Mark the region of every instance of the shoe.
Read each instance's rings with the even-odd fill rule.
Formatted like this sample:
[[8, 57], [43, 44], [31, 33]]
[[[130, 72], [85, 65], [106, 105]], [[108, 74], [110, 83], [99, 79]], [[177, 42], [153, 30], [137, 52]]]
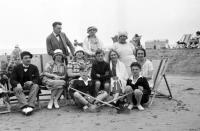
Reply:
[[33, 111], [33, 108], [31, 107], [27, 107], [26, 110], [27, 111], [26, 115], [31, 115]]
[[27, 108], [23, 108], [22, 111], [23, 114], [26, 115], [28, 111], [27, 112]]
[[144, 109], [141, 105], [137, 105], [137, 108], [141, 111], [145, 110]]
[[48, 109], [52, 109], [53, 105], [53, 100], [50, 100], [47, 107]]
[[133, 104], [129, 104], [129, 106], [127, 108], [130, 110], [132, 110], [134, 106]]
[[57, 110], [58, 109], [61, 107], [58, 105], [58, 101], [56, 100], [54, 100], [54, 106]]
[[83, 108], [84, 113], [85, 112], [88, 112], [89, 110], [89, 108], [86, 104]]

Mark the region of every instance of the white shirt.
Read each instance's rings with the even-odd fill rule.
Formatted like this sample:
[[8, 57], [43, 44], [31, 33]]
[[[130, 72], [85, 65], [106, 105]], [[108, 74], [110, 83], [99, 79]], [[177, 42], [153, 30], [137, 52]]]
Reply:
[[85, 82], [82, 78], [81, 76], [79, 79], [79, 80], [83, 80], [86, 86], [88, 85], [88, 83], [91, 79], [88, 78]]
[[58, 34], [57, 35], [54, 31], [53, 33], [54, 35], [59, 42], [60, 40], [59, 36], [57, 36]]

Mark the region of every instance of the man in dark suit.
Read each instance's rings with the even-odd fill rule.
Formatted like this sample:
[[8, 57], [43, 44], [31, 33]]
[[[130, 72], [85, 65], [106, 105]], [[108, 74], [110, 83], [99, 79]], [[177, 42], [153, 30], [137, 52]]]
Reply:
[[48, 54], [52, 56], [54, 55], [54, 51], [57, 49], [61, 49], [63, 53], [66, 57], [65, 62], [67, 62], [67, 56], [69, 56], [70, 52], [69, 54], [68, 47], [69, 47], [71, 54], [74, 55], [74, 48], [73, 46], [65, 34], [66, 33], [61, 32], [62, 26], [61, 28], [62, 24], [61, 22], [55, 22], [52, 24], [53, 28], [53, 32], [47, 37], [46, 42], [47, 50]]
[[[27, 115], [31, 114], [35, 106], [36, 97], [39, 89], [38, 83], [39, 77], [39, 73], [38, 68], [34, 65], [31, 64], [31, 60], [32, 56], [31, 52], [25, 51], [21, 53], [21, 56], [22, 64], [15, 66], [12, 72], [10, 82], [12, 86], [13, 91], [14, 91], [16, 96], [18, 100], [23, 113], [26, 115]], [[27, 100], [26, 97], [23, 91], [25, 90], [29, 90], [29, 96]]]

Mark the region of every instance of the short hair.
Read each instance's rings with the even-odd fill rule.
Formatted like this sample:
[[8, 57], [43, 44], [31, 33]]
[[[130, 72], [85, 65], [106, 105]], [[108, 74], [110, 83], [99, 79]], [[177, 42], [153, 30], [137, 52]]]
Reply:
[[146, 57], [146, 50], [143, 48], [140, 48], [136, 49], [136, 58], [137, 56], [137, 52], [141, 50], [142, 51], [144, 52], [144, 57]]
[[62, 25], [62, 23], [60, 22], [55, 22], [51, 25], [54, 27], [56, 27], [58, 25]]
[[102, 53], [104, 54], [104, 51], [101, 49], [97, 49], [95, 53], [95, 56]]
[[30, 52], [26, 51], [24, 51], [20, 54], [22, 60], [23, 58], [23, 57], [28, 55], [28, 57], [29, 55], [31, 59], [33, 56]]
[[112, 49], [111, 49], [108, 54], [108, 59], [110, 62], [111, 58], [110, 56], [112, 52], [116, 53], [119, 59], [120, 55], [119, 54], [116, 50]]
[[200, 35], [200, 31], [197, 31], [196, 34], [199, 35]]
[[134, 66], [139, 67], [137, 68], [141, 69], [141, 65], [137, 62], [134, 62], [130, 65], [130, 69], [131, 68]]

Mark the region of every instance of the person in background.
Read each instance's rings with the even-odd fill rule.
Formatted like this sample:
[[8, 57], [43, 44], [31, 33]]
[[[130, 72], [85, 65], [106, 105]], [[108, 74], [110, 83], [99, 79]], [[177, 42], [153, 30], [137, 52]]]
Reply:
[[200, 31], [197, 31], [190, 41], [190, 47], [193, 48], [200, 48]]
[[104, 61], [104, 57], [105, 55], [103, 51], [104, 50], [98, 49], [95, 54], [96, 61], [93, 63], [91, 73], [91, 77], [94, 82], [95, 82], [95, 87], [93, 88], [95, 88], [94, 92], [91, 93], [92, 95], [96, 97], [98, 95], [97, 99], [104, 100], [108, 95], [110, 87], [110, 80], [111, 76], [110, 67], [108, 63]]
[[[122, 63], [119, 59], [120, 56], [119, 55], [115, 50], [111, 49], [108, 56], [109, 56], [110, 69], [112, 73], [111, 81], [110, 94], [110, 95], [113, 96], [113, 100], [114, 99], [118, 98], [120, 94], [124, 94], [125, 92], [126, 85], [128, 77], [129, 77], [125, 66], [124, 63]], [[118, 101], [114, 101], [115, 104]]]
[[[39, 80], [39, 72], [37, 66], [31, 64], [31, 59], [33, 56], [30, 52], [26, 51], [23, 51], [21, 54], [22, 64], [20, 64], [14, 67], [14, 68], [11, 75], [10, 82], [13, 90], [19, 102], [22, 112], [26, 115], [28, 115], [32, 113], [35, 106], [36, 98], [39, 88], [38, 84]], [[25, 90], [29, 90], [29, 95], [27, 100], [26, 97], [23, 91]]]
[[145, 77], [148, 81], [150, 86], [152, 86], [153, 82], [152, 84], [153, 72], [153, 65], [151, 61], [146, 58], [146, 50], [142, 48], [140, 48], [136, 50], [136, 58], [137, 62], [141, 65], [141, 73], [140, 71], [141, 76]]
[[131, 43], [135, 46], [136, 49], [141, 48], [142, 48], [141, 41], [140, 43], [141, 39], [142, 36], [140, 36], [137, 34], [136, 33], [132, 39]]
[[58, 103], [58, 100], [63, 91], [64, 86], [65, 88], [66, 83], [64, 79], [65, 79], [66, 75], [66, 67], [64, 63], [64, 57], [62, 51], [63, 50], [57, 49], [54, 52], [53, 60], [46, 64], [44, 73], [41, 75], [43, 75], [42, 82], [50, 91], [51, 89], [51, 98], [49, 102], [47, 108], [51, 110], [54, 104], [54, 107], [58, 109], [60, 107]]
[[85, 52], [89, 55], [95, 55], [95, 53], [98, 49], [102, 49], [102, 45], [103, 46], [101, 41], [100, 40], [96, 35], [97, 31], [98, 31], [96, 27], [92, 26], [90, 27], [88, 27], [87, 31], [88, 35], [85, 39], [83, 43], [83, 48]]
[[[47, 53], [53, 57], [54, 55], [54, 51], [57, 49], [63, 50], [62, 51], [64, 55], [65, 59], [66, 66], [68, 62], [68, 58], [69, 56], [71, 51], [71, 55], [74, 55], [74, 48], [70, 41], [69, 40], [64, 32], [61, 32], [62, 28], [62, 23], [60, 22], [55, 22], [52, 24], [53, 28], [53, 32], [47, 37], [46, 41]], [[69, 47], [70, 51], [68, 49]]]
[[119, 60], [125, 64], [127, 70], [129, 75], [131, 74], [130, 66], [132, 62], [136, 62], [135, 55], [135, 47], [133, 46], [134, 45], [126, 41], [128, 39], [128, 35], [127, 32], [119, 32], [118, 35], [118, 42], [113, 45], [113, 49], [117, 51], [120, 57]]
[[141, 106], [149, 101], [149, 97], [151, 93], [151, 90], [149, 86], [148, 82], [146, 78], [141, 76], [140, 73], [141, 69], [141, 65], [137, 62], [133, 62], [131, 65], [131, 68], [132, 74], [127, 81], [127, 85], [126, 90], [127, 93], [133, 92], [133, 93], [127, 96], [127, 100], [129, 104], [128, 109], [132, 110], [135, 104], [139, 111], [141, 111], [145, 109], [143, 108], [145, 107]]
[[116, 35], [112, 37], [111, 38], [113, 42], [113, 44], [117, 42], [118, 42], [118, 35]]

